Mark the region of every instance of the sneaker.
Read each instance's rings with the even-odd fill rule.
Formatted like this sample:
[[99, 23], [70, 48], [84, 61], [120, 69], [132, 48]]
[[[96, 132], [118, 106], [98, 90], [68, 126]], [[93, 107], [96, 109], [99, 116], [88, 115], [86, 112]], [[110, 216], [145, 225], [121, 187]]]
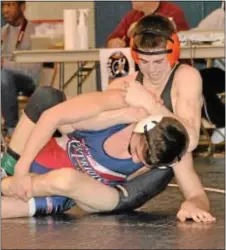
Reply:
[[218, 144], [224, 141], [225, 139], [225, 128], [216, 128], [213, 133], [211, 137], [211, 142], [214, 144]]
[[45, 215], [62, 213], [70, 209], [74, 206], [76, 205], [75, 201], [69, 198], [62, 196], [53, 196], [51, 197], [35, 197], [33, 201], [31, 201], [31, 210], [33, 211], [31, 214], [31, 216], [36, 215]]

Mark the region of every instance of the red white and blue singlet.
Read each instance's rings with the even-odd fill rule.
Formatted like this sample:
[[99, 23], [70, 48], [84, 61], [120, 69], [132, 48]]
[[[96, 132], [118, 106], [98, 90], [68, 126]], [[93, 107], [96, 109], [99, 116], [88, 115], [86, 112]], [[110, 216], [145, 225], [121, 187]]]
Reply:
[[76, 131], [68, 135], [70, 139], [67, 144], [67, 153], [56, 143], [55, 139], [51, 139], [49, 143], [40, 151], [31, 167], [31, 172], [42, 173], [48, 172], [49, 170], [67, 167], [71, 168], [73, 167], [80, 171], [84, 172], [101, 182], [108, 185], [115, 185], [124, 181], [131, 174], [143, 166], [141, 163], [135, 164], [131, 158], [125, 159], [118, 159], [110, 156], [104, 149], [104, 142], [113, 134], [123, 129], [129, 125], [117, 125], [106, 129], [98, 131]]
[[119, 183], [125, 181], [126, 177], [133, 173], [135, 171], [143, 166], [141, 163], [135, 164], [132, 160], [132, 158], [124, 159], [120, 159], [112, 157], [104, 150], [104, 144], [105, 140], [115, 133], [125, 128], [128, 125], [117, 125], [103, 130], [97, 131], [76, 131], [69, 135], [70, 139], [68, 143], [67, 148], [68, 154], [74, 166], [81, 171], [85, 172], [92, 177], [106, 184], [114, 185]]

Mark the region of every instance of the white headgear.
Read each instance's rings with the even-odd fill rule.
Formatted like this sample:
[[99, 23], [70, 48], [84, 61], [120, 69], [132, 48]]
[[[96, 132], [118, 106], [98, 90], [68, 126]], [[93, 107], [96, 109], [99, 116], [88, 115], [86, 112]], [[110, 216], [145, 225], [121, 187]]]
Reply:
[[157, 122], [158, 124], [163, 118], [163, 116], [157, 115], [154, 116], [149, 116], [145, 118], [138, 122], [133, 131], [133, 132], [140, 133], [144, 133], [145, 126], [146, 126], [146, 130], [149, 131], [155, 127]]

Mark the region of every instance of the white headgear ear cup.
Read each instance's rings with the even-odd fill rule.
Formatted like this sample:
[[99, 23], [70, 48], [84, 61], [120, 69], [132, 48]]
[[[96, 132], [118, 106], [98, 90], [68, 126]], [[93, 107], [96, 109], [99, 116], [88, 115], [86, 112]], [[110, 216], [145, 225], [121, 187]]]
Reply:
[[156, 126], [156, 122], [159, 123], [163, 118], [163, 116], [157, 115], [155, 116], [149, 116], [143, 119], [137, 123], [133, 131], [133, 132], [140, 133], [144, 133], [144, 127], [147, 126], [147, 131], [149, 131], [155, 127]]

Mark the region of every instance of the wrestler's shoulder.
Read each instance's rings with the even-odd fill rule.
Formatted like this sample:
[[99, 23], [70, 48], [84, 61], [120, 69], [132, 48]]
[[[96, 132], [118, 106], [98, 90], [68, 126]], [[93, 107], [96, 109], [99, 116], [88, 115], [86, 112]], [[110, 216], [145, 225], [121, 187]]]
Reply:
[[191, 74], [199, 74], [199, 71], [197, 69], [190, 65], [186, 64], [181, 64], [177, 71], [177, 74], [175, 75], [179, 75], [186, 74], [184, 75]]
[[184, 74], [188, 72], [189, 73], [193, 73], [195, 74], [200, 72], [194, 67], [188, 64], [181, 64], [177, 71], [177, 73], [183, 74], [184, 72]]
[[178, 69], [175, 75], [175, 79], [182, 87], [183, 83], [186, 84], [189, 82], [189, 86], [191, 86], [193, 84], [197, 84], [202, 83], [200, 72], [195, 68], [191, 66], [186, 64], [182, 64]]
[[135, 72], [133, 73], [123, 77], [117, 78], [111, 82], [108, 88], [110, 89], [115, 88], [123, 88], [123, 83], [126, 81], [134, 80], [136, 77], [138, 72]]

